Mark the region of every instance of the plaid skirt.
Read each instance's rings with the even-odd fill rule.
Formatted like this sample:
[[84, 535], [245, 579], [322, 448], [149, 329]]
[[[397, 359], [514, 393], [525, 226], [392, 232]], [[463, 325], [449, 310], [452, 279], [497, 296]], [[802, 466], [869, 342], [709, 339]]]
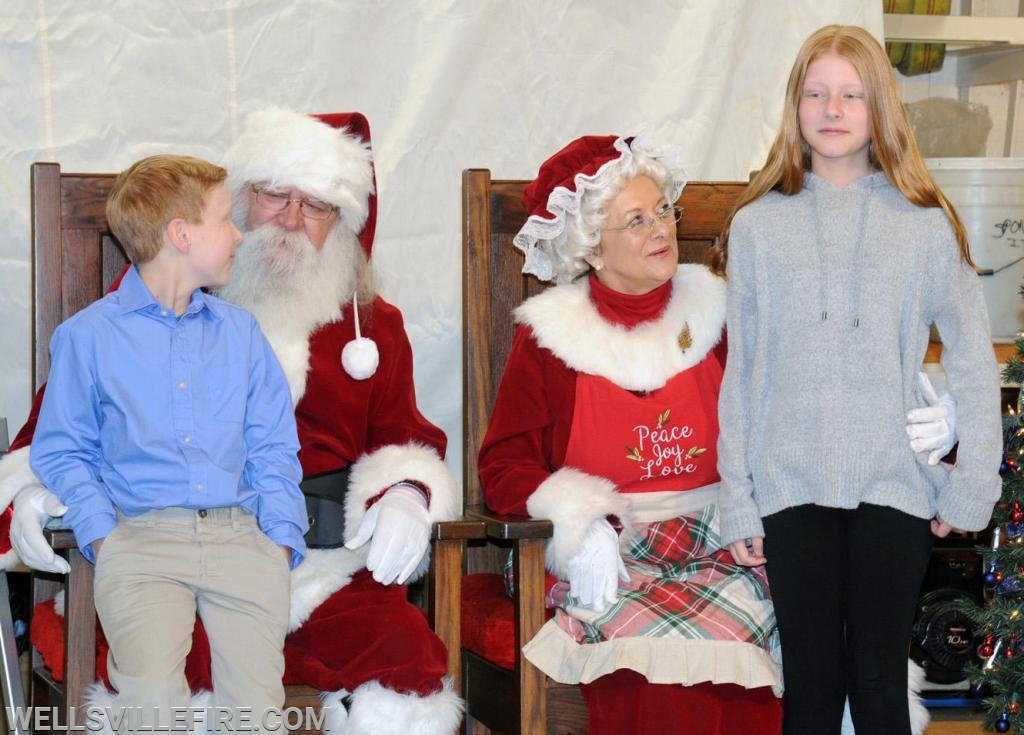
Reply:
[[720, 545], [717, 505], [711, 504], [691, 514], [633, 527], [636, 533], [622, 554], [630, 579], [619, 583], [618, 600], [601, 613], [578, 607], [564, 580], [549, 588], [546, 603], [556, 614], [524, 648], [527, 657], [552, 678], [567, 683], [588, 682], [617, 669], [628, 668], [645, 675], [653, 683], [733, 683], [748, 687], [771, 686], [781, 693], [779, 638], [764, 567], [750, 568], [735, 564], [730, 553]]

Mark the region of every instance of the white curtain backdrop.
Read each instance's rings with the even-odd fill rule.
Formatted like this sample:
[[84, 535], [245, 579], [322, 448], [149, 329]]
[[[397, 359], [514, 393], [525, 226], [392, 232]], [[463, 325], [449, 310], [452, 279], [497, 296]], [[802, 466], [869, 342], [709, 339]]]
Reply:
[[859, 23], [881, 38], [881, 0], [321, 0], [93, 0], [5, 0], [0, 7], [0, 305], [0, 416], [7, 416], [12, 436], [26, 418], [30, 402], [30, 329], [29, 166], [34, 161], [57, 161], [65, 171], [119, 171], [141, 157], [162, 152], [186, 153], [218, 161], [252, 108], [272, 103], [312, 112], [361, 110], [370, 120], [379, 191], [379, 217], [374, 257], [386, 298], [403, 309], [416, 360], [416, 381], [421, 409], [449, 436], [448, 464], [461, 479], [461, 332], [460, 175], [463, 168], [482, 167], [503, 178], [531, 178], [545, 158], [577, 135], [634, 133], [650, 122], [665, 140], [684, 145], [690, 179], [742, 180], [762, 162], [779, 120], [785, 80], [799, 44], [812, 30], [829, 23]]

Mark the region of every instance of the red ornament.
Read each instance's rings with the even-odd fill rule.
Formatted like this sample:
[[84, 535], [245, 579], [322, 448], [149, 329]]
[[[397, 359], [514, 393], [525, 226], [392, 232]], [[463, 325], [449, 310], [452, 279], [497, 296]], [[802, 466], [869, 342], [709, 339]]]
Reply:
[[986, 635], [984, 639], [977, 649], [977, 653], [980, 658], [989, 658], [994, 652], [995, 648], [994, 643], [994, 639], [992, 635]]

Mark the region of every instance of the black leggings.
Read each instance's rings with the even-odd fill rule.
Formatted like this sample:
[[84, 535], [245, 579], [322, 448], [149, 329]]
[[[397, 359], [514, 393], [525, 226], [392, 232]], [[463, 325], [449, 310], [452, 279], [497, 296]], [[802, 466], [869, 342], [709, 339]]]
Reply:
[[928, 563], [932, 541], [929, 522], [887, 507], [863, 504], [853, 511], [804, 504], [764, 518], [767, 571], [780, 631], [785, 688], [783, 725], [785, 735], [838, 735], [847, 694], [856, 732], [883, 735], [910, 735], [907, 687], [907, 664], [909, 639], [920, 589]]

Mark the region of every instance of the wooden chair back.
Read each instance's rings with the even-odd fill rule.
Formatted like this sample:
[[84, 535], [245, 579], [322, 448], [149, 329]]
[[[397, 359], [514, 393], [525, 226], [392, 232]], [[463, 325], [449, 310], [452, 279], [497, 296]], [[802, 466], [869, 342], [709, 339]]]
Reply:
[[[49, 343], [55, 329], [60, 323], [103, 295], [129, 262], [107, 226], [105, 204], [116, 174], [63, 174], [58, 163], [33, 163], [30, 170], [32, 268], [32, 376], [34, 393], [46, 382], [49, 369]], [[37, 652], [32, 652], [31, 703], [35, 706], [55, 706], [65, 713], [71, 707], [83, 708], [85, 688], [95, 677], [95, 617], [92, 585], [93, 567], [78, 551], [71, 532], [53, 532], [50, 538], [55, 550], [66, 555], [72, 571], [65, 579], [57, 575], [34, 572], [32, 583], [34, 604], [52, 598], [63, 585], [65, 593], [65, 654], [63, 682], [54, 682]]]
[[106, 201], [117, 175], [111, 174], [62, 173], [58, 163], [33, 163], [31, 167], [31, 208], [33, 344], [33, 393], [45, 382], [49, 368], [49, 343], [53, 332], [60, 323], [102, 295], [123, 270], [128, 260], [109, 230], [105, 210]]

